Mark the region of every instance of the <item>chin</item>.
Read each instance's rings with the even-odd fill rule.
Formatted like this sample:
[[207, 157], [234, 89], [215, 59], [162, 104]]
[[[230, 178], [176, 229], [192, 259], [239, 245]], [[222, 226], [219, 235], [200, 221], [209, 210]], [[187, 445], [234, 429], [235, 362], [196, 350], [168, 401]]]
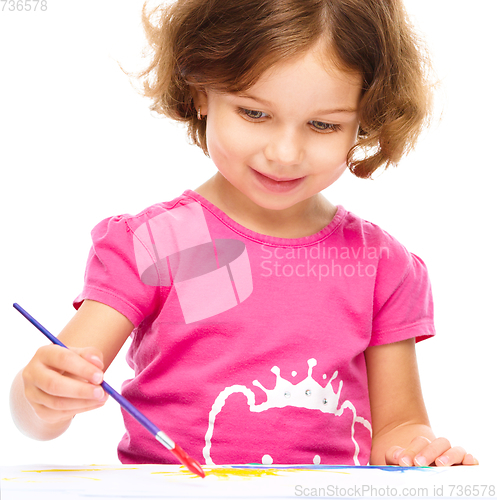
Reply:
[[305, 200], [300, 197], [294, 197], [283, 199], [280, 197], [274, 197], [269, 194], [262, 194], [256, 197], [250, 197], [251, 201], [260, 207], [268, 210], [281, 211], [292, 207]]

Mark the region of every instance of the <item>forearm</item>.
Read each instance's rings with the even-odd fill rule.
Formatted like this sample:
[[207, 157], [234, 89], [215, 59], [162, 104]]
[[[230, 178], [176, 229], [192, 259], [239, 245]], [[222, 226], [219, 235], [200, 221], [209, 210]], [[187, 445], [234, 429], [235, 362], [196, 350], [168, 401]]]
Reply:
[[64, 433], [70, 425], [71, 419], [54, 424], [43, 421], [38, 417], [24, 395], [24, 387], [21, 374], [23, 372], [19, 372], [15, 378], [12, 385], [10, 395], [10, 405], [12, 417], [15, 424], [22, 433], [31, 438], [44, 441], [53, 439]]
[[435, 436], [430, 426], [425, 424], [415, 423], [406, 423], [383, 432], [377, 433], [379, 434], [373, 437], [370, 461], [371, 465], [386, 465], [386, 455], [387, 451], [394, 446], [398, 446], [402, 448], [407, 448], [414, 438], [422, 436], [431, 441], [435, 440]]

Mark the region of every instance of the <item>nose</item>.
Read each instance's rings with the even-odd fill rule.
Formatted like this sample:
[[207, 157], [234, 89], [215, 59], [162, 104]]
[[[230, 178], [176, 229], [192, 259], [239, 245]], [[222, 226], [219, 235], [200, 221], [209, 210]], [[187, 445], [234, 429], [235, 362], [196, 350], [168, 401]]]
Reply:
[[267, 143], [264, 152], [267, 160], [283, 166], [290, 166], [297, 165], [302, 162], [304, 154], [303, 144], [297, 132], [288, 127], [276, 129], [270, 133], [267, 139]]

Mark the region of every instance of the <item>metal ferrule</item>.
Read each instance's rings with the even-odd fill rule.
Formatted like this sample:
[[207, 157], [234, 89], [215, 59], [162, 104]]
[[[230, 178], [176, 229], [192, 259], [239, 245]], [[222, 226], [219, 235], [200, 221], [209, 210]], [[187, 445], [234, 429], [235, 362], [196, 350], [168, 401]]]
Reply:
[[163, 444], [166, 448], [170, 450], [174, 448], [175, 444], [163, 431], [159, 431], [155, 436], [156, 439]]

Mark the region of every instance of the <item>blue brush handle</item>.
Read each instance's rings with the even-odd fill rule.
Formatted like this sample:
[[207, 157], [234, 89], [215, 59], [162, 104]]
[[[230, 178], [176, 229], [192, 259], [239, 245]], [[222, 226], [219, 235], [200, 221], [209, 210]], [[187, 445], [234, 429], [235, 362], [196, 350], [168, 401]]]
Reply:
[[[132, 416], [151, 433], [155, 436], [160, 432], [160, 429], [144, 415], [133, 405], [125, 398], [108, 384], [102, 380], [101, 387], [113, 398]], [[53, 343], [67, 349], [67, 348], [58, 338], [53, 335], [34, 318], [18, 304], [14, 302], [13, 307], [19, 312], [40, 331]], [[170, 449], [174, 447], [174, 442], [169, 439], [170, 443], [167, 443], [166, 447]], [[169, 448], [168, 444], [171, 444], [171, 448]]]
[[[102, 381], [101, 385], [104, 390], [113, 398], [132, 416], [155, 437], [161, 430], [152, 422], [131, 403], [118, 392], [114, 389], [108, 384], [104, 381]], [[173, 444], [170, 449], [174, 447], [174, 442]]]

